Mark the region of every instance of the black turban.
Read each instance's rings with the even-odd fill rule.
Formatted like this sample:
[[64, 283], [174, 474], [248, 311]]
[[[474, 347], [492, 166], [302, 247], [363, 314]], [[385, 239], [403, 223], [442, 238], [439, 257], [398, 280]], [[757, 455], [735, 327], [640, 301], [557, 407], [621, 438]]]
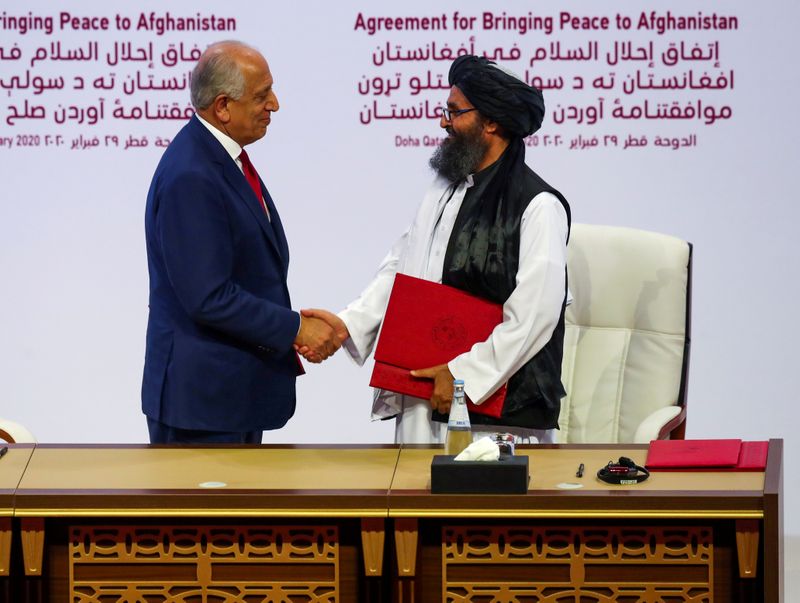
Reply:
[[545, 110], [542, 92], [499, 68], [493, 61], [473, 55], [467, 55], [456, 58], [449, 71], [449, 86], [457, 86], [482, 115], [500, 125], [509, 136], [523, 138], [532, 134], [540, 128], [544, 118]]

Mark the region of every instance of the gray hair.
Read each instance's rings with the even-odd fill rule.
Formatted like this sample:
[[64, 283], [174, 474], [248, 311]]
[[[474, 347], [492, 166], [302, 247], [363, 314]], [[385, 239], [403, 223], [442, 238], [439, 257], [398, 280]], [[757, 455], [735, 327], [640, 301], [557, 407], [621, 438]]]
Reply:
[[192, 73], [191, 88], [191, 102], [196, 110], [207, 109], [218, 95], [225, 94], [235, 100], [240, 99], [245, 93], [245, 78], [240, 67], [237, 53], [229, 52], [232, 48], [254, 50], [247, 45], [237, 41], [225, 41], [212, 44], [208, 47], [199, 60]]

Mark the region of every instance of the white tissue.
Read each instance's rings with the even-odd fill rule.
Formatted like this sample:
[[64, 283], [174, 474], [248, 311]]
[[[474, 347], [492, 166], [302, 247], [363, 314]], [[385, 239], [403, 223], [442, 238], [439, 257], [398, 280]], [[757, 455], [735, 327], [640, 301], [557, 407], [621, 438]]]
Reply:
[[462, 451], [454, 460], [459, 461], [495, 461], [499, 459], [500, 451], [498, 446], [491, 437], [487, 436], [475, 441]]

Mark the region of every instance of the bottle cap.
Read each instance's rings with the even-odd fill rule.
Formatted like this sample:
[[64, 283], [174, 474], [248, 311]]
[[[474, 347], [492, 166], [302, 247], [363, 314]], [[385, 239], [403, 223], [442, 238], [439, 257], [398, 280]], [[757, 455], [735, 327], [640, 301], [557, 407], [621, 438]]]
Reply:
[[454, 382], [454, 386], [464, 386], [464, 380], [460, 379], [455, 379]]

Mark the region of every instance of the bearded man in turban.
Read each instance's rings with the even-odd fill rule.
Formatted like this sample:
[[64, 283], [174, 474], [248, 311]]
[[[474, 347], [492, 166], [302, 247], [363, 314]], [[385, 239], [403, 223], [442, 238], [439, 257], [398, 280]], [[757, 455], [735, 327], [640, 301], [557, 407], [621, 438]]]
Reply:
[[395, 440], [399, 443], [442, 443], [447, 430], [441, 416], [449, 411], [455, 378], [464, 380], [466, 394], [478, 405], [508, 381], [508, 390], [500, 419], [472, 413], [473, 431], [509, 431], [523, 442], [553, 442], [564, 390], [560, 379], [567, 293], [566, 250], [571, 218], [567, 200], [526, 165], [524, 138], [539, 130], [545, 113], [542, 93], [485, 58], [464, 55], [455, 60], [449, 72], [450, 93], [440, 123], [449, 135], [429, 161], [438, 176], [420, 206], [413, 224], [393, 246], [375, 278], [356, 300], [337, 316], [322, 312], [316, 315], [329, 321], [345, 339], [344, 346], [357, 363], [363, 363], [373, 348], [397, 272], [452, 286], [503, 305], [503, 320], [486, 339], [444, 365], [412, 371], [413, 376], [434, 379], [434, 394], [428, 401], [377, 389], [373, 418], [397, 417]]

